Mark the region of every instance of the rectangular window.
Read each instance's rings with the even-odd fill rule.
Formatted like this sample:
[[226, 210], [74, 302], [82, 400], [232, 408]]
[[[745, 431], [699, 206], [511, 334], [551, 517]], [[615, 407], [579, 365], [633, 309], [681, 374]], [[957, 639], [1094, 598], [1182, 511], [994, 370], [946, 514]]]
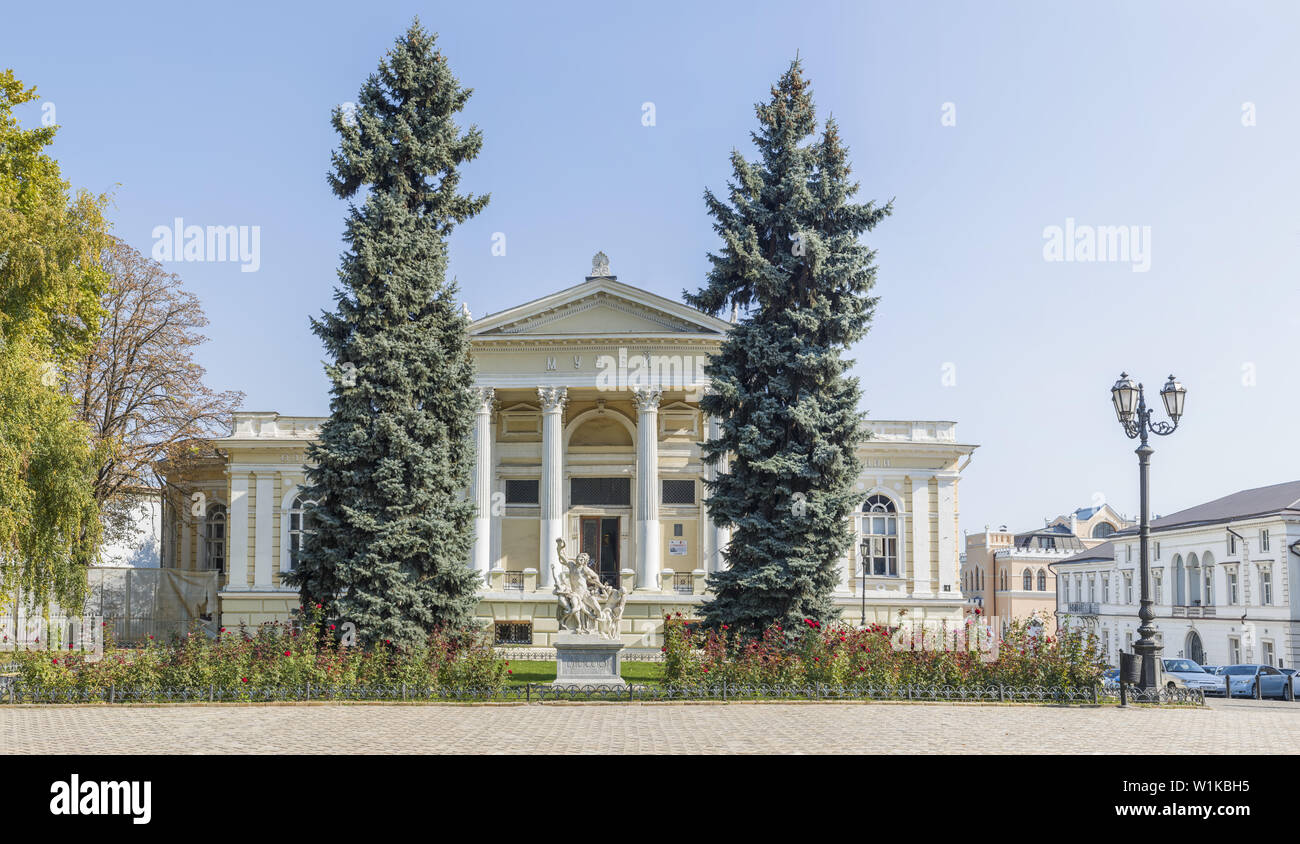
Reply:
[[1095, 580], [1094, 576], [1090, 573], [1087, 578], [1088, 590], [1088, 600], [1090, 603], [1096, 601], [1096, 597]]
[[1133, 602], [1133, 577], [1132, 573], [1126, 572], [1124, 576], [1125, 603], [1131, 605]]
[[1154, 559], [1159, 560], [1161, 556], [1161, 549], [1160, 542], [1154, 542]]
[[1110, 588], [1109, 590], [1110, 582], [1109, 575], [1103, 573], [1102, 578], [1102, 603], [1110, 603]]
[[662, 479], [662, 494], [661, 503], [665, 505], [692, 505], [696, 503], [696, 482], [692, 479], [683, 480], [675, 479]]
[[1241, 664], [1241, 645], [1239, 637], [1228, 637], [1229, 664]]
[[1162, 598], [1162, 575], [1158, 572], [1153, 574], [1152, 581], [1153, 596], [1152, 597], [1153, 601], [1156, 605], [1163, 603]]
[[535, 505], [539, 503], [539, 479], [507, 479], [505, 483], [505, 502], [509, 505]]
[[576, 477], [571, 479], [571, 505], [576, 506], [630, 506], [630, 478], [622, 477]]
[[504, 645], [532, 645], [533, 641], [532, 632], [532, 623], [520, 621], [497, 621], [494, 626], [494, 643], [499, 646]]
[[1238, 577], [1236, 571], [1230, 570], [1226, 572], [1227, 588], [1227, 604], [1233, 605], [1238, 603]]
[[1270, 551], [1270, 544], [1269, 531], [1265, 529], [1260, 531], [1260, 547], [1262, 551]]
[[1229, 533], [1228, 536], [1228, 554], [1231, 556], [1236, 554], [1236, 535]]
[[1261, 642], [1262, 648], [1262, 663], [1269, 666], [1275, 666], [1275, 657], [1274, 642], [1265, 640]]
[[1261, 586], [1261, 604], [1267, 606], [1272, 604], [1272, 593], [1271, 570], [1266, 568], [1261, 568], [1259, 573]]

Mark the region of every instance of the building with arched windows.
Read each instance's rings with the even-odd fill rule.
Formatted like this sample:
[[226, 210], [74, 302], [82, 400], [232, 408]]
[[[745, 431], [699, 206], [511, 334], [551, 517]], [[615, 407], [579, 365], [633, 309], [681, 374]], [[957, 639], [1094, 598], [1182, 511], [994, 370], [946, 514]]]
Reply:
[[[483, 577], [478, 615], [502, 645], [547, 645], [557, 630], [551, 572], [558, 538], [566, 542], [566, 553], [586, 552], [601, 578], [630, 590], [621, 632], [628, 646], [658, 647], [665, 612], [693, 616], [705, 596], [707, 574], [721, 568], [728, 533], [708, 519], [703, 482], [716, 470], [703, 462], [700, 445], [717, 423], [704, 415], [698, 404], [709, 384], [702, 367], [730, 330], [730, 323], [618, 281], [599, 261], [583, 283], [473, 321], [469, 329], [477, 373], [476, 462], [470, 494], [479, 507], [470, 565]], [[201, 493], [207, 509], [170, 507], [167, 567], [220, 569], [221, 623], [226, 626], [287, 618], [298, 603], [298, 594], [282, 583], [310, 526], [308, 503], [303, 498], [305, 450], [325, 419], [240, 411], [229, 436], [214, 443], [217, 455], [170, 482], [189, 500]], [[843, 562], [836, 596], [847, 619], [896, 623], [902, 610], [913, 619], [958, 620], [964, 604], [958, 573], [958, 479], [976, 446], [960, 444], [952, 421], [869, 421], [870, 437], [859, 443], [861, 510], [845, 528], [855, 536]]]
[[[1202, 664], [1262, 663], [1281, 668], [1300, 664], [1300, 593], [1291, 588], [1300, 571], [1300, 480], [1236, 493], [1152, 520], [1148, 547], [1150, 579], [1148, 586], [1165, 658], [1187, 658]], [[1109, 662], [1117, 664], [1120, 650], [1130, 652], [1138, 635], [1141, 582], [1138, 528], [1129, 526], [1114, 533], [1103, 543], [1057, 562], [1057, 613], [1071, 624], [1093, 627]]]
[[1066, 515], [1046, 520], [1043, 528], [1017, 533], [1008, 532], [1005, 527], [966, 535], [964, 560], [961, 575], [963, 592], [967, 595], [970, 610], [978, 609], [987, 616], [998, 618], [1004, 625], [1015, 619], [1040, 618], [1053, 629], [1056, 606], [1057, 579], [1050, 564], [1062, 561], [1083, 550], [1099, 545], [1113, 532], [1133, 526], [1132, 522], [1104, 503], [1095, 507], [1078, 509]]

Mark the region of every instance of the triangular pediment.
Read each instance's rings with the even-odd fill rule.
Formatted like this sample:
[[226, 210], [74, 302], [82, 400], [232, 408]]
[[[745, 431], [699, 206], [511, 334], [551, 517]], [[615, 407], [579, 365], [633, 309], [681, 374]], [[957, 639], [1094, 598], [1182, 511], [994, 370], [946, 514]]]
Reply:
[[530, 337], [646, 337], [707, 335], [721, 338], [729, 328], [729, 324], [682, 304], [616, 281], [612, 278], [595, 278], [582, 284], [483, 318], [471, 324], [470, 335], [477, 338]]

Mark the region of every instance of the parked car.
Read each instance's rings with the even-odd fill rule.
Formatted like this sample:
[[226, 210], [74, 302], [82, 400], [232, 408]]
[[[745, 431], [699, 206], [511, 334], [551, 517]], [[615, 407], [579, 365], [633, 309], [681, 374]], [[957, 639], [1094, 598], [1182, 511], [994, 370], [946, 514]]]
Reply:
[[1163, 663], [1167, 688], [1173, 688], [1175, 680], [1181, 681], [1183, 686], [1189, 689], [1198, 689], [1206, 693], [1212, 694], [1223, 691], [1224, 683], [1222, 679], [1206, 673], [1200, 665], [1188, 659], [1164, 659]]
[[1296, 668], [1282, 668], [1277, 669], [1291, 678], [1291, 682], [1293, 699], [1298, 694], [1300, 694], [1300, 674]]
[[1275, 697], [1286, 700], [1293, 700], [1295, 690], [1290, 676], [1271, 666], [1255, 664], [1243, 664], [1222, 667], [1222, 674], [1230, 678], [1232, 696], [1247, 696], [1259, 699], [1266, 697]]
[[1211, 675], [1219, 675], [1221, 671], [1222, 666], [1210, 665], [1202, 665], [1201, 667], [1204, 672]]

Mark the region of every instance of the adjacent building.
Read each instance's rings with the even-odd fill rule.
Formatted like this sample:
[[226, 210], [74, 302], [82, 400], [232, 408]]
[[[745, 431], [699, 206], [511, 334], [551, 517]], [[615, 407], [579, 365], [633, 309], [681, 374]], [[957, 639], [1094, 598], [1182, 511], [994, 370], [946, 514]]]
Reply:
[[[1300, 659], [1300, 597], [1292, 588], [1300, 573], [1300, 480], [1242, 491], [1153, 520], [1150, 526], [1150, 587], [1165, 657], [1185, 657], [1202, 664], [1264, 663], [1278, 667], [1294, 667]], [[1052, 565], [1057, 575], [1056, 610], [1065, 623], [1091, 625], [1095, 630], [1109, 662], [1117, 664], [1119, 650], [1129, 651], [1137, 635], [1140, 588], [1138, 528], [1130, 527], [1116, 531], [1107, 541]]]
[[1056, 576], [1051, 566], [1104, 541], [1104, 537], [1132, 524], [1107, 504], [1089, 508], [1082, 508], [1050, 520], [1041, 528], [1014, 534], [1003, 528], [965, 535], [966, 548], [962, 568], [962, 588], [971, 611], [978, 608], [985, 616], [999, 620], [1004, 630], [1015, 619], [1039, 618], [1053, 625], [1056, 612]]
[[[589, 277], [575, 286], [476, 320], [468, 329], [477, 372], [476, 464], [470, 494], [479, 506], [470, 565], [484, 580], [477, 614], [501, 645], [547, 645], [557, 630], [551, 572], [558, 538], [568, 553], [586, 552], [601, 578], [630, 590], [621, 634], [627, 646], [659, 646], [666, 612], [692, 617], [705, 597], [706, 575], [722, 566], [728, 533], [708, 519], [703, 483], [714, 469], [703, 463], [700, 444], [715, 426], [698, 404], [709, 384], [703, 366], [724, 340], [731, 324], [617, 280], [599, 254]], [[299, 595], [281, 582], [310, 527], [303, 495], [305, 448], [318, 437], [323, 418], [241, 411], [228, 438], [216, 441], [213, 455], [170, 481], [187, 504], [166, 510], [164, 567], [218, 572], [221, 623], [227, 627], [289, 618]], [[848, 621], [895, 622], [903, 609], [913, 619], [958, 621], [964, 610], [958, 567], [958, 480], [976, 447], [959, 442], [953, 421], [869, 422], [870, 434], [856, 449], [863, 466], [857, 485], [866, 502], [847, 529], [855, 538], [842, 564], [837, 599]]]

